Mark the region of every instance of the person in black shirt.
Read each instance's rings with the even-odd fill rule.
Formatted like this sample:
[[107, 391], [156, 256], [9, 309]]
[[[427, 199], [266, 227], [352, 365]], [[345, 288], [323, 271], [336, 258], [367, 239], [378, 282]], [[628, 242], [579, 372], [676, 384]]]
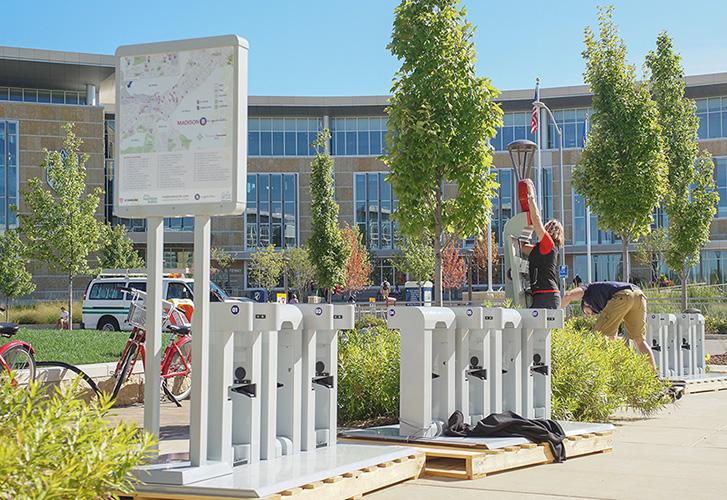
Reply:
[[655, 362], [653, 353], [646, 339], [646, 299], [641, 289], [631, 283], [604, 281], [580, 286], [566, 292], [563, 298], [562, 304], [564, 308], [572, 301], [581, 299], [581, 307], [585, 315], [599, 315], [595, 329], [611, 340], [616, 339], [619, 327], [623, 322], [629, 336], [641, 353], [647, 357], [654, 368]]
[[563, 228], [560, 222], [554, 219], [543, 224], [535, 198], [535, 191], [532, 181], [528, 179], [528, 203], [531, 221], [537, 237], [538, 241], [535, 245], [527, 244], [522, 245], [522, 252], [528, 259], [532, 302], [530, 308], [560, 309], [560, 297], [558, 267], [558, 249], [563, 245]]

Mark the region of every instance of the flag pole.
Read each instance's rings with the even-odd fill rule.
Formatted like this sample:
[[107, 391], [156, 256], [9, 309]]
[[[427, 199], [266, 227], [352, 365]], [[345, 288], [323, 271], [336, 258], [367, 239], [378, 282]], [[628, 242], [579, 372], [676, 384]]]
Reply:
[[[536, 180], [535, 184], [536, 186], [538, 206], [541, 211], [542, 209], [542, 168], [541, 145], [541, 107], [537, 106], [537, 124], [536, 133], [537, 155]], [[540, 102], [540, 91], [539, 87], [540, 81], [539, 76], [536, 80], [536, 87], [535, 92], [536, 102]]]

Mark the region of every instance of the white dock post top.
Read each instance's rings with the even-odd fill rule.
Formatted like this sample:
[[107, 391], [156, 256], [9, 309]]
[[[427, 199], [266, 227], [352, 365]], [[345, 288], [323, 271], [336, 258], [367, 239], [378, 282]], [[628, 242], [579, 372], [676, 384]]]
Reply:
[[531, 329], [545, 329], [549, 328], [547, 320], [547, 312], [553, 312], [546, 309], [518, 309], [519, 312], [522, 318], [522, 328]]
[[564, 309], [547, 309], [546, 314], [547, 328], [552, 329], [560, 329], [564, 327]]
[[355, 306], [352, 304], [335, 304], [333, 312], [333, 325], [336, 330], [352, 330], [355, 326]]
[[405, 330], [417, 329], [418, 330], [432, 330], [436, 328], [443, 328], [448, 329], [453, 326], [455, 319], [455, 314], [452, 309], [444, 307], [390, 307], [387, 312], [387, 323], [390, 328]]
[[277, 331], [283, 329], [297, 329], [301, 326], [302, 316], [300, 309], [293, 305], [276, 303], [253, 303], [253, 325], [255, 331]]
[[483, 308], [483, 326], [486, 328], [491, 328], [499, 330], [506, 328], [517, 328], [521, 325], [522, 319], [520, 312], [515, 309], [498, 307], [496, 308]]
[[647, 319], [651, 322], [657, 321], [661, 324], [672, 324], [676, 323], [677, 318], [675, 314], [655, 313], [648, 313]]
[[335, 329], [333, 320], [334, 308], [333, 304], [295, 304], [294, 306], [301, 312], [303, 317], [302, 328], [306, 330], [326, 330], [330, 331]]
[[233, 300], [223, 302], [215, 302], [209, 304], [210, 310], [210, 333], [235, 332], [253, 332], [253, 303]]

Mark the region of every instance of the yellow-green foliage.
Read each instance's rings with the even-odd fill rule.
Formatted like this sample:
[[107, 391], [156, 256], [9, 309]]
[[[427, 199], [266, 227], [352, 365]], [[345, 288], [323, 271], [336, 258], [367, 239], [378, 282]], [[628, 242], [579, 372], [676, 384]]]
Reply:
[[[57, 301], [50, 301], [48, 302], [39, 302], [29, 306], [16, 306], [10, 309], [10, 321], [21, 324], [55, 324], [60, 316], [60, 306], [68, 307], [67, 302]], [[73, 322], [77, 323], [81, 321], [82, 313], [81, 303], [76, 301], [73, 305]]]
[[630, 407], [646, 415], [663, 407], [669, 400], [665, 395], [668, 385], [658, 379], [646, 358], [632, 350], [622, 341], [609, 341], [589, 328], [574, 325], [574, 321], [567, 321], [565, 329], [553, 331], [552, 344], [552, 402], [553, 418], [558, 419], [584, 421], [607, 421], [612, 412], [619, 407]]
[[397, 419], [399, 410], [399, 349], [400, 343], [399, 332], [390, 330], [386, 326], [377, 325], [361, 327], [342, 334], [339, 343], [339, 385], [338, 389], [339, 421], [345, 423], [383, 417]]
[[132, 468], [148, 457], [153, 441], [151, 436], [128, 423], [111, 424], [105, 419], [112, 404], [108, 399], [90, 405], [74, 398], [75, 384], [61, 391], [45, 392], [38, 383], [25, 387], [13, 387], [7, 376], [0, 383], [0, 435], [4, 437], [0, 450], [0, 499], [16, 499], [115, 498], [114, 492], [125, 493], [131, 490], [133, 478], [130, 474]]

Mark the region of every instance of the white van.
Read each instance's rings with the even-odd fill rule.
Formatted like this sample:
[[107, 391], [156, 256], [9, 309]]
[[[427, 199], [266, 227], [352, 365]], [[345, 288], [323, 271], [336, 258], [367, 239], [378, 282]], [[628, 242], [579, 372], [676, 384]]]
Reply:
[[[131, 330], [131, 326], [126, 321], [130, 305], [130, 296], [122, 288], [132, 288], [142, 291], [146, 291], [146, 273], [108, 271], [101, 274], [90, 282], [85, 292], [82, 308], [82, 319], [81, 328], [110, 331]], [[193, 299], [194, 280], [185, 273], [164, 273], [162, 288], [163, 297], [167, 299]], [[210, 300], [214, 302], [223, 301], [227, 298], [225, 292], [211, 282]]]

